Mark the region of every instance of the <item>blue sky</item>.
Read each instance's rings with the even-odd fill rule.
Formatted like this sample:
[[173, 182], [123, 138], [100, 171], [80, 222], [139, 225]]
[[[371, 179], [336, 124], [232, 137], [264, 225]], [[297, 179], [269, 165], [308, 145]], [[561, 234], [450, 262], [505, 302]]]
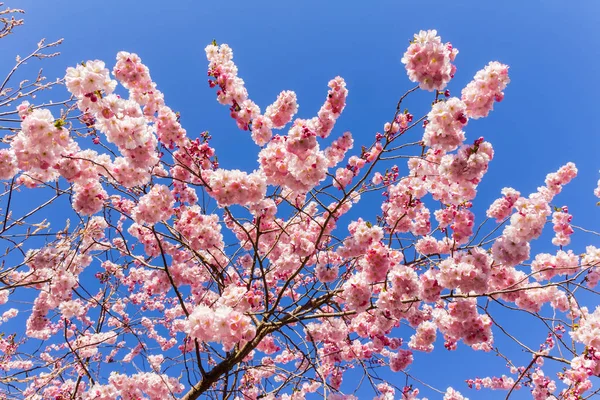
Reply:
[[[457, 96], [477, 71], [493, 59], [510, 65], [511, 81], [504, 100], [488, 118], [470, 122], [466, 130], [469, 142], [483, 135], [497, 152], [474, 203], [481, 212], [499, 195], [501, 187], [512, 186], [527, 195], [543, 183], [545, 176], [568, 161], [576, 162], [580, 174], [556, 200], [558, 206], [568, 205], [576, 223], [597, 230], [600, 212], [592, 192], [600, 175], [599, 143], [596, 80], [600, 63], [600, 4], [591, 0], [567, 3], [559, 0], [493, 1], [368, 1], [236, 1], [218, 2], [182, 1], [106, 1], [100, 2], [22, 0], [11, 5], [25, 9], [26, 25], [14, 36], [3, 40], [2, 71], [11, 68], [14, 54], [25, 55], [42, 36], [50, 40], [65, 38], [59, 59], [31, 63], [33, 67], [44, 66], [47, 78], [63, 76], [65, 68], [87, 59], [103, 59], [111, 69], [117, 52], [123, 50], [140, 54], [171, 109], [181, 112], [181, 121], [191, 137], [209, 129], [223, 168], [255, 169], [257, 149], [247, 134], [237, 129], [226, 108], [216, 103], [214, 90], [208, 89], [204, 47], [213, 40], [229, 44], [252, 99], [264, 110], [282, 90], [295, 90], [300, 104], [299, 117], [312, 118], [326, 97], [328, 80], [338, 75], [345, 78], [349, 91], [347, 107], [335, 127], [334, 138], [350, 129], [358, 145], [370, 143], [376, 132], [393, 116], [395, 104], [402, 93], [415, 85], [408, 81], [400, 59], [415, 31], [436, 28], [444, 41], [450, 41], [460, 52], [456, 61], [458, 72], [448, 88]], [[457, 353], [417, 358], [413, 370], [418, 377], [431, 370], [429, 382], [441, 388], [453, 384], [464, 393], [468, 391], [460, 381], [474, 376], [457, 367], [462, 362], [487, 362], [494, 357]], [[415, 115], [422, 116], [431, 100], [428, 93], [411, 96], [406, 105]], [[574, 241], [573, 249], [580, 253], [585, 244], [599, 244], [592, 235]], [[505, 394], [478, 392], [472, 398], [504, 398]], [[378, 205], [364, 212], [376, 215]], [[526, 391], [513, 397], [523, 398]]]

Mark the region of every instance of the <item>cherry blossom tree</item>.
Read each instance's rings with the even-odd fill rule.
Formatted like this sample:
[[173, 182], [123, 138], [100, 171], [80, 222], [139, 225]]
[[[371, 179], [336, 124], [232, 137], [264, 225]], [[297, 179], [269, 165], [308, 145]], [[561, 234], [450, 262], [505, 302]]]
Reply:
[[[318, 115], [299, 119], [297, 94], [285, 89], [264, 111], [251, 99], [228, 45], [214, 42], [206, 47], [208, 84], [241, 130], [256, 142], [256, 170], [243, 172], [219, 164], [209, 133], [189, 135], [138, 55], [120, 51], [111, 70], [103, 60], [89, 60], [68, 68], [63, 79], [48, 83], [40, 72], [35, 79], [15, 85], [14, 76], [26, 61], [56, 56], [51, 50], [61, 42], [41, 43], [29, 57], [19, 58], [0, 88], [0, 120], [6, 124], [0, 150], [2, 263], [0, 269], [0, 397], [8, 399], [302, 399], [306, 398], [355, 399], [368, 388], [379, 399], [419, 399], [429, 377], [412, 377], [411, 364], [435, 351], [485, 352], [505, 359], [507, 368], [496, 376], [477, 377], [437, 391], [443, 400], [457, 400], [481, 394], [473, 390], [503, 390], [508, 398], [517, 391], [531, 393], [534, 399], [582, 399], [597, 394], [592, 382], [600, 373], [600, 316], [596, 289], [600, 276], [600, 248], [590, 245], [583, 255], [568, 249], [573, 232], [595, 240], [599, 234], [573, 225], [568, 208], [554, 199], [578, 173], [574, 162], [548, 174], [534, 194], [505, 187], [484, 215], [474, 215], [477, 189], [495, 155], [491, 142], [476, 134], [476, 119], [486, 117], [503, 98], [509, 80], [509, 67], [495, 60], [484, 66], [462, 90], [450, 89], [458, 50], [430, 30], [415, 34], [401, 60], [413, 85], [390, 109], [390, 118], [368, 143], [355, 143], [351, 132], [338, 132], [335, 124], [345, 107], [348, 91], [343, 77], [331, 78]], [[533, 348], [497, 320], [498, 313], [524, 313], [547, 328]], [[349, 219], [350, 210], [361, 210], [361, 198], [381, 198], [377, 220]], [[417, 90], [430, 92], [431, 109], [422, 116], [405, 111]], [[501, 334], [528, 355], [529, 363], [519, 364], [494, 341]], [[62, 101], [40, 103], [34, 95], [63, 84], [71, 95]], [[14, 8], [0, 12], [3, 38], [22, 22]], [[533, 253], [531, 245], [545, 229], [555, 231], [547, 253]]]

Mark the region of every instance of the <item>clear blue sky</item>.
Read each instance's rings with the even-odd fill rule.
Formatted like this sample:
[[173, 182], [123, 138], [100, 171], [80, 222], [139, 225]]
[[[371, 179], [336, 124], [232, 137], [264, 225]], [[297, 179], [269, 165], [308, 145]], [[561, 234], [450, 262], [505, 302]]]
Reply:
[[[1, 70], [8, 70], [15, 54], [25, 55], [42, 36], [50, 40], [65, 38], [61, 57], [43, 63], [48, 78], [63, 76], [65, 68], [87, 59], [103, 59], [111, 69], [118, 50], [139, 53], [170, 107], [182, 113], [181, 121], [191, 137], [204, 130], [210, 130], [222, 168], [255, 169], [257, 148], [247, 135], [236, 128], [226, 108], [216, 103], [214, 90], [208, 89], [204, 48], [212, 39], [229, 44], [252, 99], [264, 110], [282, 90], [294, 90], [298, 95], [301, 118], [313, 117], [325, 98], [328, 80], [338, 75], [345, 78], [349, 91], [348, 104], [334, 131], [334, 137], [349, 129], [359, 145], [370, 143], [375, 133], [390, 119], [399, 96], [414, 84], [409, 82], [400, 59], [413, 33], [423, 29], [437, 29], [443, 40], [452, 42], [460, 51], [456, 61], [458, 71], [449, 88], [456, 96], [477, 71], [493, 59], [510, 65], [510, 81], [506, 96], [489, 118], [470, 122], [466, 130], [469, 141], [482, 135], [494, 145], [496, 156], [479, 190], [477, 210], [485, 210], [504, 186], [512, 186], [527, 195], [543, 183], [545, 176], [568, 161], [575, 161], [581, 173], [557, 200], [557, 205], [568, 205], [574, 216], [573, 223], [598, 229], [600, 212], [592, 192], [600, 175], [600, 149], [597, 77], [600, 67], [600, 3], [590, 0], [568, 2], [555, 0], [494, 1], [372, 1], [368, 2], [308, 0], [298, 1], [124, 1], [108, 0], [100, 2], [23, 0], [7, 4], [27, 10], [26, 23], [15, 36], [4, 40]], [[444, 357], [418, 354], [412, 371], [418, 376], [433, 373], [432, 383], [441, 388], [453, 384], [466, 395], [469, 391], [461, 381], [471, 376], [457, 366], [464, 362], [486, 362], [494, 357], [455, 352]], [[406, 107], [420, 116], [430, 100], [419, 94]], [[505, 393], [472, 392], [472, 398], [504, 398]], [[578, 253], [586, 242], [594, 243], [593, 236], [573, 244]], [[480, 376], [486, 375], [486, 366], [476, 368]], [[513, 398], [527, 398], [527, 390]], [[501, 374], [507, 371], [489, 368]]]

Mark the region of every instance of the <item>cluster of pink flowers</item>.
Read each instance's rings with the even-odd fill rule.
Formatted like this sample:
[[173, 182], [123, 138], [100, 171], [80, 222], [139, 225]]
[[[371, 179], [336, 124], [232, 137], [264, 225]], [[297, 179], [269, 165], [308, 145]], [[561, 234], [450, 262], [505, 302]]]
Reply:
[[416, 235], [425, 235], [429, 233], [431, 227], [430, 222], [430, 214], [429, 210], [420, 199], [427, 193], [421, 179], [407, 179], [399, 182], [395, 185], [389, 187], [388, 192], [388, 200], [382, 204], [381, 208], [386, 219], [387, 224], [393, 232], [411, 232]]
[[[173, 155], [175, 164], [170, 171], [171, 176], [177, 179], [174, 183], [174, 194], [184, 195], [185, 191], [185, 182], [202, 185], [202, 178], [204, 171], [217, 169], [218, 163], [215, 159], [215, 150], [209, 145], [208, 140], [201, 141], [199, 137], [196, 140], [190, 141], [183, 147], [177, 150]], [[203, 135], [205, 139], [209, 138], [205, 135]]]
[[360, 218], [356, 221], [353, 221], [348, 225], [348, 229], [351, 236], [345, 239], [342, 246], [338, 247], [337, 252], [342, 258], [347, 258], [354, 257], [365, 254], [368, 250], [380, 241], [383, 237], [383, 229], [378, 226], [374, 226]]
[[443, 242], [439, 241], [434, 237], [427, 235], [417, 240], [415, 247], [416, 251], [424, 255], [428, 255], [440, 253], [445, 253], [450, 249], [446, 249]]
[[503, 196], [493, 202], [487, 210], [486, 215], [490, 218], [494, 218], [498, 222], [500, 222], [509, 216], [510, 216], [513, 207], [520, 196], [520, 192], [519, 192], [512, 188], [503, 188], [501, 192]]
[[[172, 148], [186, 144], [186, 134], [179, 124], [178, 117], [164, 103], [163, 95], [156, 87], [150, 76], [148, 69], [137, 55], [124, 52], [117, 54], [117, 62], [113, 71], [117, 79], [129, 90], [130, 100], [112, 94], [116, 86], [116, 81], [110, 79], [109, 72], [102, 62], [92, 61], [68, 69], [65, 80], [68, 89], [77, 97], [80, 110], [84, 112], [95, 128], [105, 133], [108, 141], [115, 144], [124, 157], [117, 157], [112, 163], [108, 156], [99, 156], [94, 152], [80, 151], [77, 145], [71, 145], [68, 152], [62, 152], [69, 157], [57, 164], [55, 168], [68, 179], [75, 181], [75, 193], [78, 199], [77, 211], [87, 214], [98, 212], [107, 197], [98, 181], [101, 174], [127, 187], [131, 187], [144, 184], [150, 180], [151, 172], [160, 175], [162, 169], [155, 169], [159, 159], [156, 149], [158, 142], [154, 131], [156, 130], [162, 143]], [[87, 193], [79, 193], [85, 189]], [[25, 119], [31, 117], [31, 112]], [[149, 125], [155, 121], [155, 126]]]
[[340, 264], [344, 263], [342, 258], [334, 252], [329, 251], [325, 252], [318, 253], [318, 258], [315, 267], [315, 273], [318, 280], [324, 283], [333, 282], [338, 276]]
[[246, 287], [242, 286], [243, 284], [238, 282], [230, 284], [224, 288], [217, 302], [218, 304], [230, 307], [242, 312], [254, 309], [261, 304], [262, 300], [255, 291], [248, 291]]
[[378, 391], [380, 392], [380, 395], [375, 397], [373, 400], [394, 400], [395, 396], [394, 396], [396, 391], [392, 386], [387, 383], [381, 383], [376, 386]]
[[[296, 119], [287, 136], [276, 135], [259, 154], [259, 161], [269, 184], [285, 186], [295, 192], [306, 192], [314, 187], [324, 179], [328, 168], [333, 167], [343, 159], [347, 150], [353, 146], [352, 138], [349, 132], [344, 133], [342, 137], [338, 138], [325, 151], [321, 151], [316, 137], [325, 138], [330, 134], [336, 121], [345, 107], [345, 101], [347, 93], [343, 79], [337, 77], [329, 82], [330, 89], [326, 100], [316, 116], [310, 120]], [[342, 182], [348, 182], [352, 179], [349, 172], [340, 177]], [[253, 129], [257, 124], [253, 122]]]
[[411, 43], [401, 60], [403, 64], [405, 64], [409, 79], [413, 82], [418, 82], [421, 88], [430, 91], [444, 89], [454, 75], [456, 68], [452, 63], [459, 51], [453, 48], [450, 43], [443, 44], [435, 29], [427, 31], [422, 31], [414, 35], [414, 39]]
[[440, 299], [440, 295], [443, 288], [438, 282], [436, 278], [434, 270], [430, 269], [425, 272], [419, 276], [420, 290], [420, 297], [423, 301], [434, 302], [438, 301]]
[[[517, 200], [514, 206], [517, 211], [511, 216], [510, 225], [505, 228], [504, 235], [513, 241], [519, 243], [528, 242], [535, 238], [539, 237], [549, 215], [551, 212], [548, 202], [561, 190], [561, 186], [570, 180], [571, 175], [565, 175], [563, 180], [562, 175], [550, 174], [547, 180], [548, 188], [540, 188], [540, 191], [530, 195], [528, 199], [522, 197]], [[562, 167], [558, 172], [563, 171]]]
[[260, 109], [249, 97], [243, 80], [237, 75], [238, 70], [233, 60], [233, 53], [230, 47], [225, 44], [219, 46], [211, 43], [205, 50], [209, 64], [208, 75], [215, 80], [208, 79], [211, 87], [219, 86], [217, 93], [217, 99], [221, 104], [230, 105], [231, 116], [235, 119], [239, 128], [245, 130], [251, 130], [253, 140], [260, 146], [266, 145], [272, 137], [272, 129], [281, 129], [292, 120], [298, 109], [296, 94], [291, 91], [282, 91], [273, 104], [268, 107], [262, 116]]
[[560, 394], [563, 399], [570, 400], [577, 400], [582, 398], [584, 393], [592, 388], [593, 384], [589, 377], [600, 375], [600, 352], [594, 348], [588, 348], [586, 353], [582, 355], [574, 357], [571, 361], [570, 368], [563, 373], [558, 374], [562, 381], [569, 387], [562, 390]]
[[205, 48], [206, 55], [209, 62], [209, 76], [213, 77], [214, 81], [208, 80], [211, 87], [218, 85], [220, 89], [217, 93], [217, 100], [222, 104], [232, 106], [232, 117], [238, 122], [238, 126], [242, 129], [248, 129], [248, 124], [252, 118], [258, 115], [260, 111], [254, 103], [248, 100], [248, 93], [243, 80], [237, 74], [238, 70], [233, 60], [233, 51], [228, 45], [224, 44], [219, 46], [212, 44]]
[[[16, 166], [22, 170], [34, 173], [40, 180], [45, 181], [56, 179], [57, 175], [53, 168], [56, 163], [74, 144], [67, 129], [63, 127], [63, 122], [55, 119], [48, 109], [35, 109], [25, 117], [21, 124], [21, 130], [12, 141], [10, 150], [5, 150], [6, 170], [17, 173], [13, 159], [16, 159]], [[11, 177], [7, 171], [7, 177]]]
[[18, 172], [17, 162], [15, 154], [13, 150], [4, 148], [6, 149], [0, 149], [0, 179], [10, 179], [15, 176]]
[[160, 221], [169, 219], [173, 212], [173, 208], [175, 201], [171, 192], [167, 186], [158, 184], [153, 186], [149, 193], [141, 197], [138, 204], [131, 214], [136, 223], [141, 224], [145, 223], [150, 225], [154, 225]]
[[532, 390], [532, 396], [534, 400], [546, 400], [555, 396], [553, 394], [556, 390], [556, 382], [553, 380], [545, 376], [544, 372], [543, 372], [539, 367], [536, 371], [531, 374], [531, 380], [534, 387]]
[[187, 142], [187, 133], [181, 126], [178, 119], [178, 115], [169, 108], [170, 107], [162, 106], [158, 109], [158, 113], [156, 121], [156, 130], [159, 141], [171, 149], [175, 147], [183, 147]]
[[531, 265], [532, 271], [536, 280], [548, 280], [557, 275], [563, 275], [575, 273], [579, 270], [579, 258], [570, 250], [566, 252], [560, 249], [555, 256], [545, 253], [541, 253], [537, 254]]
[[93, 334], [87, 333], [78, 337], [71, 345], [74, 349], [78, 350], [79, 356], [86, 358], [91, 357], [97, 354], [99, 350], [98, 347], [104, 344], [114, 344], [116, 341], [118, 335], [113, 332], [102, 332], [100, 333], [95, 333]]
[[439, 272], [436, 277], [439, 284], [448, 289], [459, 289], [464, 293], [474, 292], [478, 293], [482, 293], [486, 291], [488, 286], [488, 281], [491, 270], [492, 260], [484, 249], [476, 247], [467, 251], [456, 252], [453, 256], [442, 261], [439, 265]]
[[[546, 178], [546, 186], [538, 188], [538, 191], [532, 194], [527, 198], [519, 197], [514, 203], [515, 212], [511, 216], [509, 225], [504, 228], [503, 235], [496, 240], [492, 248], [492, 252], [496, 261], [512, 266], [516, 265], [529, 258], [529, 242], [539, 237], [551, 211], [549, 203], [562, 189], [563, 185], [568, 183], [577, 175], [577, 169], [573, 163], [568, 163], [556, 172], [548, 174]], [[507, 204], [501, 204], [503, 210], [500, 215], [504, 214], [507, 208]]]
[[112, 118], [107, 121], [99, 121], [106, 123], [106, 136], [110, 143], [114, 143], [127, 158], [130, 164], [135, 167], [142, 168], [148, 167], [154, 165], [158, 160], [154, 150], [157, 144], [157, 140], [151, 129], [147, 124], [146, 120], [142, 115], [124, 116], [120, 119]]
[[505, 375], [500, 376], [502, 377], [490, 377], [470, 379], [466, 380], [467, 385], [471, 388], [478, 390], [485, 388], [491, 389], [510, 390], [514, 385], [516, 389], [522, 388], [520, 384], [515, 385], [515, 380], [512, 378]]
[[86, 308], [82, 301], [78, 299], [74, 300], [62, 302], [59, 306], [59, 309], [63, 317], [67, 319], [77, 318], [81, 318], [86, 312]]
[[363, 157], [351, 156], [348, 161], [348, 163], [345, 168], [339, 168], [336, 170], [336, 174], [335, 178], [333, 182], [333, 186], [339, 189], [343, 189], [351, 183], [353, 177], [358, 175], [360, 171], [367, 163], [368, 158], [365, 153]]
[[338, 344], [344, 341], [349, 333], [348, 327], [342, 319], [338, 318], [335, 318], [322, 323], [318, 323], [312, 322], [307, 324], [305, 330], [308, 339], [312, 342], [326, 342], [336, 344]]
[[[382, 314], [389, 316], [393, 316], [399, 319], [406, 318], [410, 320], [412, 314], [406, 312], [406, 307], [405, 302], [417, 300], [420, 290], [420, 283], [417, 273], [411, 268], [401, 264], [394, 263], [390, 270], [388, 277], [388, 286], [387, 290], [380, 292], [376, 303]], [[411, 321], [411, 324], [416, 325], [421, 322], [420, 320], [424, 315], [418, 312], [412, 315], [417, 319]], [[398, 257], [401, 261], [401, 253]]]
[[224, 245], [223, 238], [221, 232], [221, 227], [218, 216], [214, 214], [204, 214], [198, 205], [185, 208], [175, 223], [175, 227], [185, 239], [191, 249], [195, 250], [222, 249]]
[[63, 154], [63, 158], [57, 161], [54, 167], [59, 174], [68, 181], [71, 182], [84, 185], [89, 182], [97, 180], [100, 175], [105, 175], [111, 164], [110, 156], [106, 154], [99, 154], [95, 151], [91, 150], [78, 150], [76, 144], [69, 148], [67, 152]]
[[[34, 380], [22, 393], [24, 398], [37, 400], [38, 399], [48, 398], [57, 399], [68, 397], [75, 391], [76, 384], [74, 380], [70, 379], [62, 380], [58, 379], [54, 379], [50, 376], [44, 376]], [[84, 389], [86, 385], [83, 381], [77, 389]]]
[[[372, 283], [384, 281], [389, 270], [395, 265], [401, 262], [403, 259], [402, 253], [396, 250], [392, 250], [387, 246], [381, 243], [377, 243], [369, 249], [364, 257], [359, 260], [359, 267], [364, 272], [364, 276], [368, 283]], [[392, 280], [394, 275], [392, 274]]]
[[570, 242], [570, 237], [574, 232], [574, 231], [570, 223], [572, 219], [572, 215], [568, 211], [567, 207], [563, 207], [561, 211], [557, 211], [553, 213], [552, 218], [553, 228], [555, 233], [555, 237], [551, 240], [553, 244], [559, 246], [567, 246]]
[[333, 186], [339, 189], [342, 189], [349, 185], [355, 175], [351, 169], [345, 168], [338, 168], [335, 174], [335, 178], [333, 182]]
[[465, 135], [462, 129], [468, 122], [466, 114], [466, 105], [459, 99], [454, 97], [446, 100], [435, 103], [427, 116], [427, 123], [423, 137], [423, 141], [425, 145], [434, 149], [441, 149], [447, 151], [453, 150], [460, 146], [465, 140]]
[[316, 117], [314, 117], [306, 122], [310, 129], [315, 131], [317, 135], [323, 138], [327, 138], [332, 131], [336, 121], [339, 117], [344, 109], [346, 104], [346, 99], [348, 92], [345, 81], [339, 76], [329, 81], [328, 85], [330, 89], [326, 98], [326, 100], [318, 112]]
[[420, 351], [429, 352], [433, 351], [434, 347], [433, 344], [435, 343], [436, 337], [437, 328], [434, 322], [430, 321], [424, 321], [418, 326], [415, 334], [411, 336], [408, 346], [412, 349]]
[[261, 341], [258, 345], [256, 349], [268, 355], [273, 354], [281, 350], [281, 347], [277, 345], [273, 336], [274, 335], [266, 335]]
[[570, 301], [564, 291], [560, 290], [555, 286], [543, 286], [536, 282], [531, 283], [524, 272], [518, 270], [512, 267], [499, 266], [492, 271], [491, 278], [489, 284], [491, 290], [506, 291], [500, 295], [502, 299], [513, 302], [520, 308], [532, 312], [539, 312], [544, 304], [549, 303], [555, 309], [562, 312], [567, 312], [570, 308]]
[[265, 112], [265, 117], [271, 121], [273, 128], [280, 129], [292, 120], [293, 115], [297, 114], [298, 108], [296, 94], [292, 91], [282, 91], [279, 95], [275, 102], [272, 105], [268, 106]]
[[561, 167], [560, 167], [558, 171], [553, 173], [549, 173], [546, 177], [545, 183], [552, 195], [556, 195], [560, 193], [564, 185], [568, 184], [571, 180], [577, 176], [578, 171], [575, 164], [569, 161], [568, 163]]
[[476, 299], [472, 298], [466, 299], [458, 299], [447, 305], [447, 310], [438, 307], [433, 311], [434, 319], [441, 333], [443, 333], [445, 340], [445, 347], [452, 350], [456, 349], [457, 343], [461, 339], [468, 345], [475, 349], [490, 350], [493, 342], [493, 338], [491, 329], [492, 323], [491, 319], [486, 315], [479, 315], [477, 312], [477, 304]]
[[487, 170], [489, 162], [493, 159], [494, 152], [492, 146], [489, 142], [484, 142], [482, 138], [475, 140], [473, 145], [469, 146], [463, 145], [456, 154], [448, 154], [442, 157], [439, 169], [440, 175], [460, 184], [464, 181], [474, 181], [479, 182]]
[[397, 352], [390, 355], [389, 364], [391, 371], [396, 372], [405, 370], [413, 361], [412, 351], [408, 350], [399, 349]]
[[2, 315], [0, 317], [0, 324], [2, 324], [15, 317], [18, 315], [18, 311], [16, 308], [12, 308], [2, 313]]
[[180, 383], [178, 379], [164, 375], [144, 372], [128, 375], [112, 372], [108, 378], [109, 384], [103, 385], [96, 383], [87, 390], [84, 395], [84, 400], [111, 400], [120, 397], [125, 399], [144, 398], [147, 396], [151, 399], [158, 399], [172, 397], [172, 393], [181, 393], [184, 389], [184, 385]]
[[122, 51], [117, 54], [117, 62], [112, 72], [125, 88], [129, 89], [131, 97], [135, 102], [144, 107], [143, 113], [147, 116], [152, 117], [164, 104], [164, 96], [160, 91], [156, 89], [156, 85], [152, 80], [150, 76], [149, 70], [142, 62], [140, 58], [137, 54]]
[[198, 305], [188, 317], [188, 332], [192, 338], [207, 342], [215, 342], [222, 343], [226, 351], [232, 349], [235, 344], [253, 339], [255, 335], [255, 328], [250, 318], [238, 311], [227, 306], [221, 306], [214, 310], [207, 306], [203, 305]]
[[[475, 179], [470, 181], [460, 180], [456, 181], [452, 180], [447, 177], [440, 175], [439, 167], [446, 152], [440, 149], [429, 149], [425, 154], [424, 159], [412, 158], [408, 161], [408, 165], [412, 179], [411, 186], [430, 193], [434, 200], [440, 201], [444, 204], [459, 205], [467, 204], [476, 196], [476, 190], [479, 180]], [[486, 169], [480, 169], [481, 173], [485, 173]]]
[[102, 209], [104, 202], [108, 197], [108, 195], [102, 186], [100, 182], [96, 180], [97, 181], [90, 181], [87, 183], [74, 185], [74, 193], [72, 205], [74, 210], [84, 215], [92, 215], [98, 212]]
[[492, 247], [492, 254], [495, 261], [506, 266], [514, 266], [528, 259], [530, 255], [530, 245], [526, 242], [515, 242], [505, 236], [501, 236], [496, 239]]
[[503, 91], [510, 81], [508, 74], [508, 66], [494, 60], [481, 70], [477, 72], [474, 78], [462, 91], [462, 99], [467, 107], [467, 115], [474, 119], [486, 117], [493, 108], [494, 101], [499, 102], [505, 97]]
[[317, 145], [317, 133], [309, 128], [309, 127], [303, 120], [297, 119], [289, 131], [287, 136], [286, 145], [286, 150], [294, 155], [301, 160], [305, 159], [313, 153], [315, 148]]
[[[251, 130], [253, 140], [259, 145], [263, 146], [269, 143], [272, 137], [272, 129], [282, 129], [291, 121], [298, 108], [296, 94], [291, 91], [283, 91], [272, 105], [268, 106], [264, 114], [261, 114], [260, 108], [249, 97], [243, 81], [237, 74], [238, 70], [233, 61], [233, 54], [229, 46], [212, 44], [205, 49], [209, 65], [208, 75], [215, 79], [208, 81], [211, 87], [220, 86], [217, 95], [218, 101], [223, 104], [230, 105], [231, 115], [236, 121], [239, 128], [245, 130]], [[286, 149], [297, 156], [302, 161], [314, 155], [316, 149], [316, 135], [325, 138], [330, 134], [337, 120], [345, 106], [347, 91], [344, 80], [340, 77], [336, 77], [329, 82], [330, 89], [325, 102], [315, 117], [309, 120], [297, 119], [287, 137]], [[298, 167], [304, 169], [306, 164]], [[312, 166], [314, 160], [309, 160]]]
[[460, 392], [456, 390], [451, 387], [449, 387], [444, 395], [443, 400], [469, 400], [468, 398], [463, 396]]
[[460, 207], [451, 205], [449, 206], [435, 211], [434, 213], [435, 217], [438, 222], [441, 229], [446, 229], [449, 225], [452, 230], [452, 239], [455, 244], [463, 244], [467, 242], [473, 233], [474, 221], [474, 215], [470, 210], [465, 207]]
[[363, 273], [359, 273], [353, 275], [343, 284], [341, 298], [344, 302], [347, 308], [351, 310], [362, 311], [366, 310], [370, 304], [370, 300], [372, 294], [370, 286]]
[[398, 114], [393, 122], [391, 123], [388, 122], [384, 124], [384, 131], [388, 137], [393, 138], [396, 134], [400, 133], [401, 134], [405, 132], [408, 127], [410, 122], [412, 122], [413, 118], [412, 114], [411, 114], [406, 111], [404, 113]]
[[300, 192], [306, 192], [313, 188], [325, 179], [329, 162], [317, 144], [311, 149], [310, 153], [304, 153], [305, 158], [302, 159], [287, 150], [287, 137], [275, 136], [259, 154], [259, 160], [261, 168], [267, 179], [267, 183], [273, 185], [282, 185], [293, 191]]
[[343, 160], [348, 150], [352, 149], [354, 141], [350, 132], [344, 132], [343, 135], [334, 140], [329, 147], [324, 150], [324, 154], [328, 162], [328, 167], [333, 167]]
[[[34, 302], [32, 311], [27, 320], [26, 327], [26, 335], [31, 338], [46, 339], [62, 328], [61, 321], [51, 321], [47, 316], [50, 311], [60, 307], [62, 303], [71, 301], [72, 289], [78, 287], [79, 274], [92, 262], [91, 256], [84, 251], [80, 253], [70, 248], [70, 243], [64, 239], [41, 249], [29, 250], [25, 258], [28, 270], [11, 273], [11, 279], [22, 285], [32, 282], [41, 287], [39, 293]], [[78, 309], [75, 302], [72, 307], [76, 314], [82, 315], [86, 309]]]
[[591, 289], [596, 286], [600, 280], [600, 248], [593, 246], [586, 246], [586, 253], [582, 257], [581, 262], [581, 266], [585, 268], [593, 267], [588, 274], [586, 278], [587, 284]]
[[600, 348], [600, 307], [597, 307], [593, 313], [588, 313], [586, 309], [583, 307], [583, 313], [579, 321], [579, 326], [574, 331], [570, 332], [571, 337], [576, 341], [581, 343], [588, 347], [592, 347], [597, 349]]
[[[117, 83], [109, 77], [109, 71], [105, 66], [105, 62], [98, 60], [93, 60], [78, 65], [74, 68], [71, 67], [67, 69], [65, 79], [65, 84], [70, 92], [79, 98], [84, 98], [87, 94], [92, 102], [98, 99], [99, 92], [103, 94], [109, 94], [113, 92]], [[93, 95], [96, 99], [92, 98]]]
[[266, 195], [267, 184], [265, 176], [262, 172], [256, 171], [250, 174], [237, 170], [230, 170], [218, 169], [215, 171], [208, 170], [203, 173], [203, 178], [208, 188], [208, 194], [215, 199], [220, 207], [230, 206], [234, 204], [247, 205], [259, 202]]

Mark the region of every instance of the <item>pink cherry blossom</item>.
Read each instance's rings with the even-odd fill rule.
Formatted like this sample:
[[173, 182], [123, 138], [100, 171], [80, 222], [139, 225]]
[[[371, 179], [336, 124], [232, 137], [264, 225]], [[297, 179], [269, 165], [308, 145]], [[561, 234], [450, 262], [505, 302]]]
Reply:
[[133, 211], [133, 219], [138, 223], [145, 223], [153, 225], [162, 220], [168, 219], [173, 213], [174, 198], [168, 187], [164, 185], [154, 185], [149, 193], [140, 198], [139, 204], [137, 206]]
[[405, 64], [409, 78], [413, 82], [418, 82], [421, 88], [430, 91], [444, 89], [456, 71], [456, 67], [452, 63], [459, 52], [449, 44], [451, 43], [443, 44], [436, 30], [421, 31], [414, 35], [414, 39], [402, 58], [402, 63]]
[[494, 101], [499, 102], [503, 100], [504, 96], [504, 90], [510, 81], [508, 74], [508, 66], [495, 61], [489, 63], [485, 68], [477, 72], [474, 78], [462, 91], [462, 99], [467, 106], [467, 115], [474, 119], [486, 117], [493, 108]]
[[496, 200], [490, 206], [487, 212], [487, 216], [491, 218], [495, 218], [497, 222], [501, 222], [504, 219], [510, 216], [513, 207], [516, 202], [520, 196], [520, 192], [517, 191], [512, 188], [503, 188], [501, 194], [502, 192], [503, 197]]
[[434, 104], [427, 117], [428, 123], [425, 129], [423, 140], [426, 145], [433, 148], [449, 151], [453, 150], [460, 146], [465, 140], [465, 135], [462, 129], [467, 123], [466, 110], [466, 105], [459, 98], [451, 98], [445, 101], [441, 101]]

